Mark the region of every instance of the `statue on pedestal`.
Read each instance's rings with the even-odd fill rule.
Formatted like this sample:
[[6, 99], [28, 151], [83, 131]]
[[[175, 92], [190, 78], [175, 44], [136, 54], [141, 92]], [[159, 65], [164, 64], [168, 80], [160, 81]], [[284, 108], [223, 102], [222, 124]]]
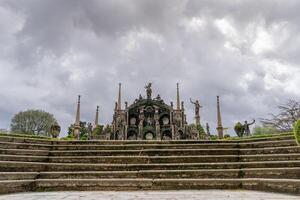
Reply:
[[152, 92], [151, 85], [152, 87], [152, 83], [147, 83], [149, 84], [145, 86], [147, 97], [147, 99], [151, 99]]
[[255, 121], [254, 119], [252, 123], [248, 123], [246, 120], [243, 126], [244, 128], [244, 135], [246, 136], [250, 136], [251, 135], [250, 126], [254, 124], [255, 122]]
[[195, 113], [196, 125], [200, 125], [200, 108], [202, 108], [202, 107], [197, 99], [194, 103], [190, 97], [190, 102], [195, 105]]
[[190, 102], [195, 105], [195, 116], [200, 116], [200, 108], [202, 108], [202, 107], [197, 99], [194, 103], [190, 97]]
[[208, 123], [206, 123], [206, 133], [209, 137], [210, 135], [210, 127]]

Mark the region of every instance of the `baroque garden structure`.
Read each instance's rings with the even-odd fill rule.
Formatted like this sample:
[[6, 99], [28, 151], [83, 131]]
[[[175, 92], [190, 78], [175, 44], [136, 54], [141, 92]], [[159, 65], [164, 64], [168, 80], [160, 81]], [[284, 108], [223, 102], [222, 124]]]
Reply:
[[[144, 97], [140, 94], [138, 98], [130, 105], [125, 101], [125, 108], [122, 108], [121, 97], [121, 83], [119, 83], [118, 97], [115, 105], [112, 123], [112, 132], [104, 132], [100, 135], [93, 135], [91, 131], [99, 125], [99, 106], [97, 106], [94, 127], [89, 122], [89, 139], [121, 140], [196, 140], [200, 139], [199, 134], [199, 127], [201, 127], [200, 120], [200, 109], [202, 107], [197, 99], [194, 103], [190, 98], [191, 103], [194, 104], [195, 110], [195, 126], [188, 126], [185, 113], [184, 102], [180, 100], [179, 84], [177, 82], [176, 99], [176, 107], [171, 101], [169, 105], [163, 100], [159, 94], [153, 98], [152, 93], [152, 84], [148, 83], [145, 87], [146, 91], [146, 95]], [[80, 94], [78, 98], [76, 117], [74, 125], [73, 134], [74, 138], [79, 139], [80, 129]], [[218, 138], [223, 138], [223, 129], [221, 116], [219, 96], [217, 96], [217, 126]], [[210, 133], [208, 124], [206, 124], [207, 133], [206, 138]]]
[[166, 104], [159, 94], [154, 99], [152, 96], [151, 82], [145, 87], [146, 91], [146, 97], [139, 96], [129, 107], [126, 101], [125, 104], [125, 109], [121, 109], [121, 84], [119, 84], [119, 88], [118, 103], [116, 101], [113, 118], [113, 135], [112, 139], [117, 140], [167, 140], [190, 139], [198, 139], [198, 135], [191, 132], [188, 129], [184, 107], [184, 102], [180, 102], [179, 91], [179, 85], [177, 82], [177, 95], [176, 106], [175, 109], [172, 101], [170, 105]]

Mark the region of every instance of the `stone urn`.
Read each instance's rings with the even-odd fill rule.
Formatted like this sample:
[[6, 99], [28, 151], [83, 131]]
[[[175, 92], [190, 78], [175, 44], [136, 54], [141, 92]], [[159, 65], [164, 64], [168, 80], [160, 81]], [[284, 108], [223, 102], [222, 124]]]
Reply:
[[56, 121], [51, 127], [51, 132], [50, 133], [53, 138], [57, 138], [59, 136], [61, 129], [61, 128]]

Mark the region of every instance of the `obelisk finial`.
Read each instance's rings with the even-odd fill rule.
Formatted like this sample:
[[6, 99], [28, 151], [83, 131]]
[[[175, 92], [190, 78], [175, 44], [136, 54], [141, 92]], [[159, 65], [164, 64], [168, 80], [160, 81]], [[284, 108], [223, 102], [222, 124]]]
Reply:
[[119, 83], [119, 88], [118, 97], [117, 110], [121, 110], [121, 83]]
[[74, 137], [75, 139], [79, 139], [80, 131], [80, 100], [81, 96], [79, 94], [78, 96], [77, 108], [76, 113], [76, 118], [74, 126], [74, 133], [73, 131]]
[[221, 116], [220, 103], [220, 99], [218, 95], [217, 98], [217, 127], [218, 135], [219, 139], [222, 139], [223, 137], [223, 129]]
[[94, 127], [95, 125], [95, 129], [99, 124], [99, 106], [97, 106], [96, 109], [95, 124]]
[[177, 91], [176, 100], [177, 98], [176, 103], [177, 105], [176, 106], [177, 110], [180, 110], [180, 100], [179, 87], [179, 83], [177, 83]]
[[80, 100], [81, 96], [79, 94], [78, 96], [77, 109], [76, 113], [76, 117], [75, 124], [78, 124], [79, 126], [80, 120]]

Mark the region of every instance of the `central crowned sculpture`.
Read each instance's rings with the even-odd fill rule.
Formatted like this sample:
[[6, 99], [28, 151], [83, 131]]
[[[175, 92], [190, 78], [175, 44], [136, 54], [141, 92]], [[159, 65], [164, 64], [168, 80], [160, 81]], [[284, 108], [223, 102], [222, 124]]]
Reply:
[[122, 109], [121, 102], [121, 83], [119, 86], [119, 93], [118, 100], [115, 107], [112, 126], [113, 132], [110, 139], [119, 140], [168, 140], [191, 139], [198, 139], [198, 135], [190, 133], [187, 125], [185, 112], [184, 111], [183, 102], [179, 102], [179, 88], [177, 83], [177, 102], [176, 109], [173, 108], [173, 102], [169, 105], [165, 103], [159, 94], [154, 98], [152, 98], [152, 83], [148, 83], [145, 87], [146, 93], [146, 98], [143, 98], [141, 94], [131, 105], [126, 104], [125, 109]]
[[151, 90], [152, 83], [147, 83], [149, 84], [145, 86], [147, 97], [147, 99], [151, 99], [152, 93], [152, 88]]

